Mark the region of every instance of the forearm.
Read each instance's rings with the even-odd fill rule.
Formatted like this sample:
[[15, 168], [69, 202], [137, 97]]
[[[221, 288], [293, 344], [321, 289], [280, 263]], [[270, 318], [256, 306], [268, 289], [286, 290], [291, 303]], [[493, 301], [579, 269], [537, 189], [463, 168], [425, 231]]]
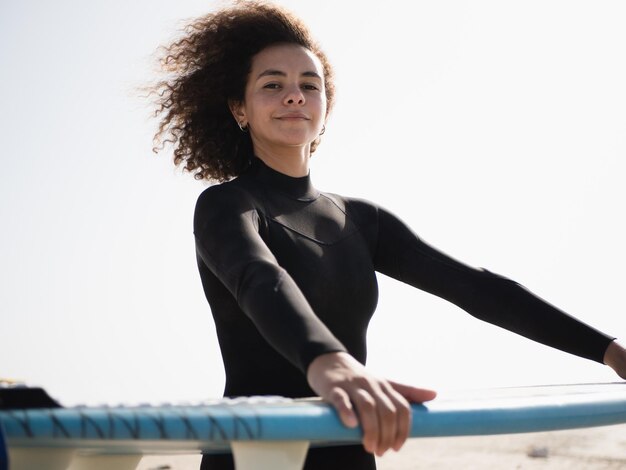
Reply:
[[602, 363], [605, 351], [614, 338], [595, 329], [545, 301], [514, 281], [490, 272], [463, 264], [424, 242], [398, 219], [384, 210], [379, 210], [379, 235], [375, 260], [377, 270], [420, 289], [446, 299], [478, 318], [549, 346]]
[[599, 363], [603, 362], [604, 353], [614, 337], [607, 335], [552, 305], [513, 281], [492, 274], [477, 283], [476, 292], [464, 307], [470, 313], [480, 319], [504, 328], [540, 343]]
[[303, 372], [305, 373], [310, 363], [319, 355], [346, 350], [344, 346], [321, 320], [317, 317], [293, 279], [279, 266], [266, 263], [255, 263], [256, 267], [248, 270], [253, 272], [243, 276], [243, 281], [236, 299], [242, 309], [255, 325], [258, 330], [268, 343]]

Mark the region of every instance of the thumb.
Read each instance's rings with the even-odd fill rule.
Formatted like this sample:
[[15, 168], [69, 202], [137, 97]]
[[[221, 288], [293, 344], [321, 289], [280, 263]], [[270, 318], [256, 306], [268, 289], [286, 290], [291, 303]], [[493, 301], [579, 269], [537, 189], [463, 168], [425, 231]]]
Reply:
[[398, 382], [388, 381], [392, 388], [410, 402], [415, 403], [420, 403], [432, 400], [437, 396], [437, 392], [433, 390], [413, 387], [413, 386], [397, 383]]

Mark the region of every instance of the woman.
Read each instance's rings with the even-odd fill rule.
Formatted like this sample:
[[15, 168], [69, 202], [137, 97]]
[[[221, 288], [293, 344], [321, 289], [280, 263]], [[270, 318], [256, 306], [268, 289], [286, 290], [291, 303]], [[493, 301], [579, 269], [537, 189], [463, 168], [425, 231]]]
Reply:
[[[194, 226], [199, 270], [216, 326], [226, 372], [225, 395], [281, 395], [291, 397], [318, 395], [333, 404], [346, 426], [363, 426], [363, 445], [310, 450], [305, 468], [375, 469], [375, 457], [390, 449], [398, 450], [407, 438], [410, 422], [409, 402], [433, 400], [436, 392], [395, 383], [371, 375], [364, 367], [366, 356], [365, 332], [377, 301], [376, 270], [448, 300], [475, 316], [548, 345], [606, 364], [626, 379], [626, 351], [612, 338], [574, 319], [504, 277], [457, 262], [423, 242], [390, 212], [369, 202], [318, 192], [310, 180], [309, 161], [318, 144], [334, 97], [332, 67], [303, 24], [286, 11], [265, 3], [245, 2], [199, 19], [188, 27], [186, 37], [167, 48], [163, 64], [175, 77], [160, 84], [160, 112], [164, 114], [156, 139], [166, 134], [175, 145], [175, 161], [200, 179], [219, 182], [202, 193], [196, 207]], [[202, 469], [232, 468], [231, 456], [204, 456]]]

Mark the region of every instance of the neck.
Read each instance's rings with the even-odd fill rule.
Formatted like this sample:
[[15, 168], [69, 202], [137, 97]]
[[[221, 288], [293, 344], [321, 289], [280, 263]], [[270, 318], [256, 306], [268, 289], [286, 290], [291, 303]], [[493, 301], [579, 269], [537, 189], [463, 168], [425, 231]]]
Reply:
[[255, 144], [254, 149], [255, 156], [261, 160], [269, 167], [276, 171], [292, 177], [302, 177], [309, 175], [310, 145], [305, 147], [281, 148], [267, 148], [263, 146], [256, 146]]

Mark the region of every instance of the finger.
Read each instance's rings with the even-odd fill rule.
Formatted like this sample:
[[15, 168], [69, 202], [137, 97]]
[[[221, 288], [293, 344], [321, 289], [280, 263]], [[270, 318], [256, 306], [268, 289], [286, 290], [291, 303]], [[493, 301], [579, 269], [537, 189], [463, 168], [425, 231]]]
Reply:
[[353, 428], [358, 425], [358, 420], [352, 404], [348, 395], [347, 392], [340, 388], [334, 387], [331, 391], [327, 401], [336, 409], [343, 424], [348, 427]]
[[421, 403], [432, 400], [437, 396], [437, 392], [433, 390], [413, 387], [411, 386], [391, 381], [387, 382], [401, 395], [410, 402], [415, 403]]
[[372, 453], [376, 453], [379, 436], [379, 430], [378, 417], [376, 409], [376, 402], [367, 390], [359, 389], [354, 394], [352, 398], [356, 408], [363, 432], [363, 445], [366, 451]]
[[378, 418], [379, 427], [378, 440], [376, 452], [377, 456], [382, 456], [387, 450], [394, 446], [396, 440], [398, 424], [397, 419], [397, 409], [393, 402], [387, 394], [381, 387], [375, 390], [376, 407]]
[[396, 410], [396, 433], [394, 441], [391, 447], [396, 451], [400, 450], [408, 437], [411, 429], [412, 414], [409, 402], [389, 384], [385, 382], [384, 386], [386, 391]]

